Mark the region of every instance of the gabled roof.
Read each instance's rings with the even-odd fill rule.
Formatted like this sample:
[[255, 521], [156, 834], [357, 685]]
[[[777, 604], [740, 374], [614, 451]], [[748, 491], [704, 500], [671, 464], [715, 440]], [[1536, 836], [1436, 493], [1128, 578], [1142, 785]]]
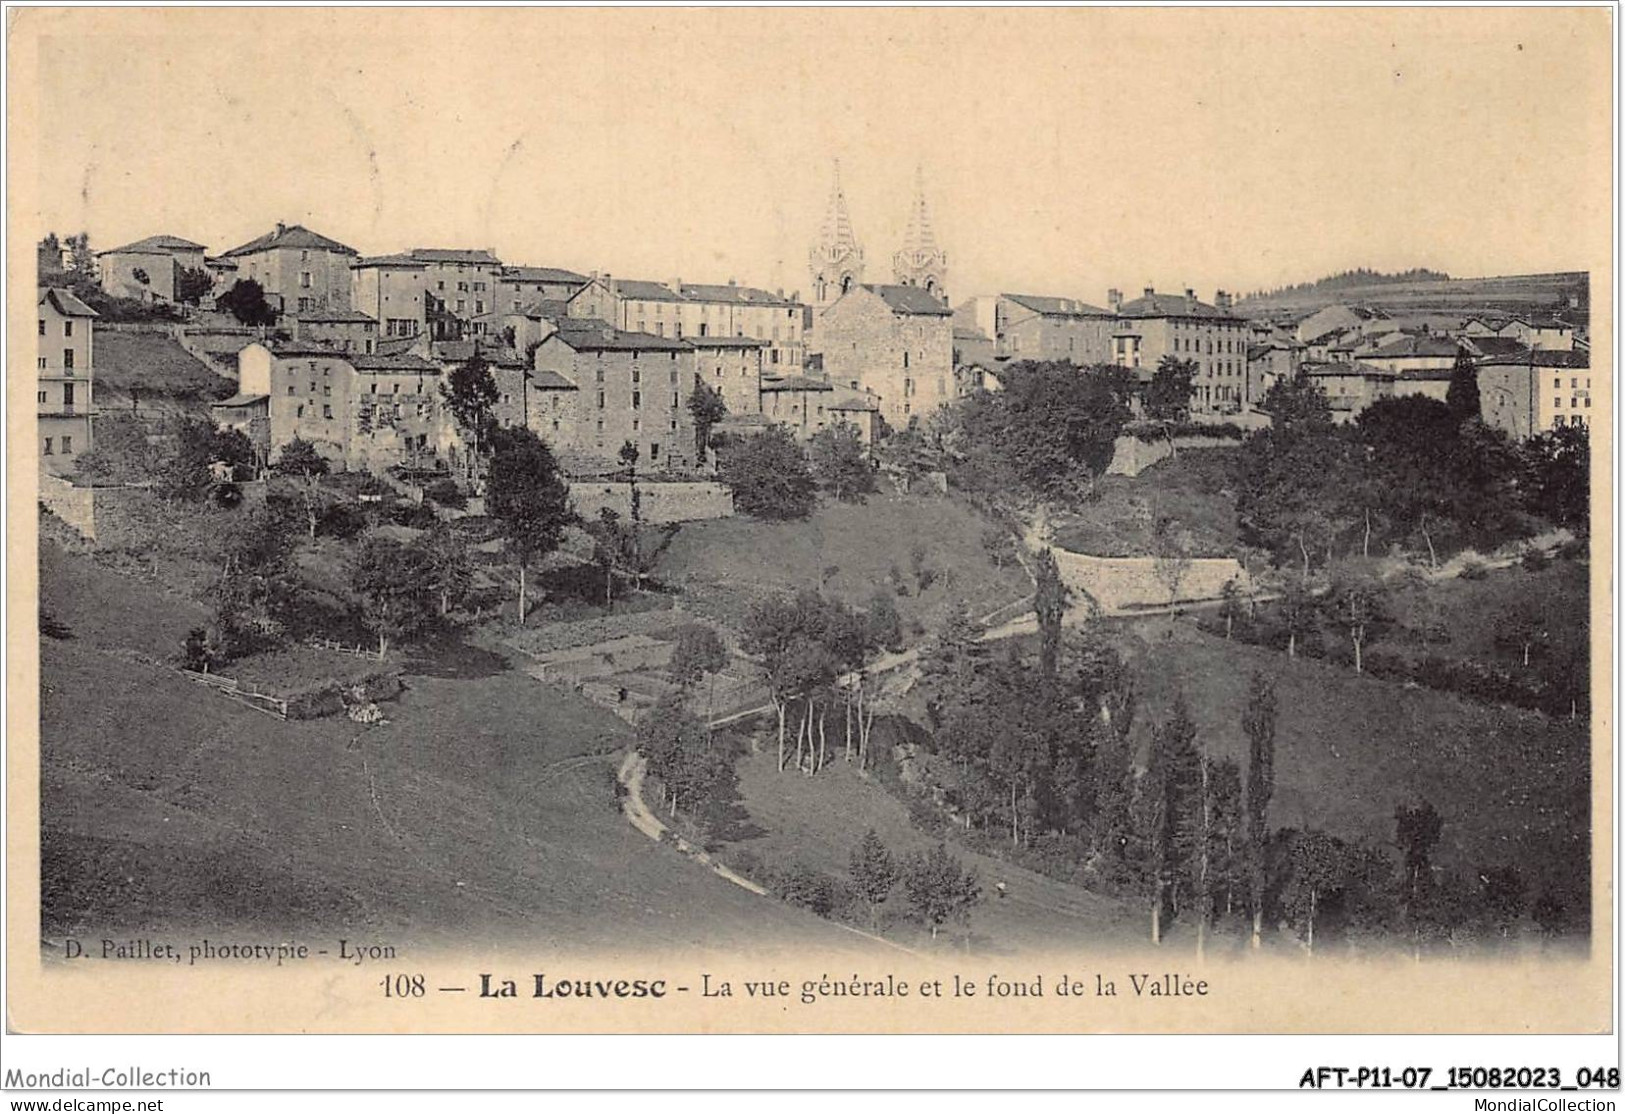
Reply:
[[825, 409], [835, 411], [853, 411], [878, 412], [880, 408], [879, 400], [872, 394], [862, 391], [855, 391], [849, 388], [837, 390], [833, 398], [825, 403]]
[[575, 390], [579, 389], [576, 384], [564, 376], [550, 369], [538, 369], [527, 372], [527, 381], [535, 388], [541, 390]]
[[415, 336], [395, 337], [381, 337], [375, 343], [375, 351], [380, 354], [398, 354], [408, 352], [426, 338], [422, 335]]
[[100, 316], [97, 312], [83, 302], [69, 290], [51, 287], [40, 289], [38, 304], [43, 305], [49, 303], [59, 315], [70, 317], [95, 318]]
[[1318, 363], [1305, 363], [1299, 366], [1302, 373], [1312, 377], [1358, 377], [1387, 380], [1396, 379], [1395, 373], [1358, 361], [1333, 361]]
[[1429, 357], [1455, 356], [1462, 346], [1457, 341], [1430, 335], [1412, 336], [1408, 335], [1366, 354], [1367, 358], [1376, 359], [1380, 358]]
[[507, 281], [583, 284], [588, 281], [587, 277], [565, 269], [549, 267], [517, 266], [503, 266], [498, 275], [499, 280]]
[[477, 354], [487, 362], [496, 366], [507, 367], [524, 366], [524, 360], [515, 350], [505, 345], [471, 339], [436, 341], [431, 344], [431, 353], [438, 361], [459, 363], [469, 360]]
[[205, 251], [205, 246], [174, 236], [160, 234], [152, 236], [118, 247], [95, 253], [98, 256], [109, 254], [168, 254], [175, 251]]
[[1113, 316], [1110, 310], [1069, 298], [1006, 293], [1003, 297], [1041, 315], [1061, 317], [1109, 317]]
[[238, 265], [231, 260], [217, 257], [206, 257], [204, 262], [206, 267], [219, 269], [238, 270]]
[[441, 370], [439, 365], [431, 361], [409, 353], [395, 354], [375, 354], [351, 355], [348, 360], [357, 371], [376, 373], [384, 372], [428, 374], [438, 374]]
[[1526, 351], [1526, 346], [1515, 336], [1477, 336], [1469, 335], [1461, 338], [1462, 345], [1482, 356], [1514, 356]]
[[545, 299], [527, 304], [519, 310], [501, 313], [497, 316], [509, 316], [518, 315], [533, 319], [557, 320], [568, 316], [568, 301]]
[[952, 316], [952, 310], [930, 292], [921, 287], [908, 285], [867, 284], [864, 288], [881, 297], [894, 314], [920, 316]]
[[683, 283], [679, 292], [687, 300], [706, 302], [736, 304], [769, 305], [788, 307], [797, 304], [781, 295], [757, 288], [742, 286], [733, 283], [723, 284], [693, 284]]
[[222, 408], [233, 408], [246, 406], [268, 401], [269, 396], [265, 394], [246, 394], [239, 391], [230, 397], [212, 403], [211, 407]]
[[319, 234], [301, 225], [279, 225], [274, 230], [249, 242], [224, 253], [226, 257], [249, 255], [271, 250], [286, 249], [319, 250], [348, 255], [359, 255], [355, 249]]
[[412, 248], [409, 254], [412, 258], [425, 263], [458, 263], [501, 266], [499, 259], [487, 249]]
[[360, 258], [351, 265], [352, 269], [377, 268], [420, 270], [426, 269], [427, 264], [404, 253]]
[[1201, 301], [1193, 296], [1164, 294], [1153, 291], [1139, 298], [1123, 303], [1118, 312], [1118, 316], [1136, 318], [1157, 318], [1172, 317], [1234, 319], [1233, 314]]
[[311, 340], [277, 340], [271, 342], [268, 346], [275, 356], [288, 358], [309, 357], [334, 358], [349, 361], [353, 355], [327, 343]]

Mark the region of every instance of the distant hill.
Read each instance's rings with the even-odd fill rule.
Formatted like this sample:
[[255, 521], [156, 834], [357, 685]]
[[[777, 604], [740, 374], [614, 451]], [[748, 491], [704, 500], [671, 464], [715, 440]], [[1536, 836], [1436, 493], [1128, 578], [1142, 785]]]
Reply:
[[1357, 270], [1272, 291], [1249, 294], [1236, 302], [1235, 309], [1243, 315], [1281, 321], [1298, 320], [1330, 304], [1356, 304], [1385, 310], [1396, 315], [1468, 315], [1473, 314], [1558, 313], [1582, 325], [1589, 310], [1589, 274], [1582, 271], [1456, 279], [1437, 272], [1419, 269], [1393, 274]]

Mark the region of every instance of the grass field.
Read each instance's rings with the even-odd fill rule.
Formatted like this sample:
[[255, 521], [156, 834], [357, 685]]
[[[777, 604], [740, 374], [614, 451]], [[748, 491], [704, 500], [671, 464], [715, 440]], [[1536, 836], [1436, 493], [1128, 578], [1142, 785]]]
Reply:
[[[909, 591], [895, 601], [903, 618], [933, 629], [956, 600], [965, 600], [974, 615], [982, 615], [1029, 594], [1032, 586], [1019, 566], [994, 567], [980, 541], [990, 523], [958, 500], [941, 496], [887, 494], [872, 496], [863, 504], [824, 502], [807, 521], [772, 522], [740, 517], [687, 524], [679, 531], [655, 573], [657, 579], [682, 591], [685, 606], [735, 626], [753, 600], [771, 593], [820, 588], [852, 604], [864, 605], [877, 589], [891, 590], [890, 571], [897, 568]], [[922, 549], [925, 565], [938, 575], [934, 583], [920, 591], [913, 564], [915, 547]]]
[[609, 945], [759, 951], [807, 942], [847, 950], [863, 942], [807, 914], [742, 891], [633, 831], [617, 812], [611, 753], [627, 743], [623, 722], [564, 691], [542, 685], [486, 654], [477, 662], [410, 661], [405, 694], [384, 706], [390, 723], [369, 729], [340, 718], [286, 723], [236, 704], [144, 658], [192, 620], [148, 585], [98, 568], [70, 553], [48, 559], [48, 598], [71, 637], [42, 639], [41, 771], [43, 926], [47, 938], [76, 933], [196, 928], [210, 932], [388, 933], [396, 942], [509, 941], [582, 952]]
[[1141, 711], [1135, 728], [1144, 743], [1152, 718], [1167, 714], [1177, 694], [1184, 694], [1210, 753], [1232, 756], [1245, 767], [1248, 746], [1241, 725], [1251, 675], [1258, 670], [1275, 679], [1278, 687], [1277, 786], [1271, 807], [1272, 826], [1317, 826], [1337, 835], [1392, 845], [1395, 807], [1426, 797], [1440, 812], [1445, 824], [1435, 861], [1448, 867], [1479, 868], [1515, 863], [1536, 888], [1565, 872], [1587, 871], [1589, 844], [1589, 739], [1584, 725], [1535, 713], [1482, 705], [1454, 696], [1359, 675], [1348, 669], [1204, 635], [1183, 623], [1169, 639], [1165, 622], [1148, 622], [1139, 627], [1145, 640], [1137, 642]]
[[1056, 544], [1073, 551], [1103, 557], [1142, 556], [1152, 552], [1152, 531], [1159, 518], [1172, 518], [1191, 535], [1191, 553], [1200, 556], [1223, 556], [1236, 554], [1240, 541], [1235, 515], [1236, 465], [1239, 453], [1233, 448], [1182, 449], [1178, 455], [1156, 463], [1137, 476], [1106, 476], [1096, 485], [1095, 497], [1073, 512], [1054, 520]]
[[95, 342], [95, 385], [98, 405], [105, 411], [129, 406], [133, 399], [145, 409], [165, 402], [177, 409], [206, 413], [209, 403], [231, 396], [236, 389], [234, 381], [215, 371], [167, 335], [106, 330], [98, 333]]

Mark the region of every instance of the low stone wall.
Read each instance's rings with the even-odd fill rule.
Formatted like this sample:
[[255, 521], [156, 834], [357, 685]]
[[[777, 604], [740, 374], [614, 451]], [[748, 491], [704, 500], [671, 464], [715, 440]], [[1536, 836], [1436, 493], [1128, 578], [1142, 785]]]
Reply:
[[42, 472], [40, 476], [39, 501], [65, 523], [77, 531], [88, 540], [95, 541], [95, 516], [96, 492], [93, 488], [76, 486], [64, 478]]
[[[693, 481], [670, 482], [644, 481], [639, 483], [642, 519], [648, 524], [661, 524], [729, 517], [734, 513], [732, 493], [725, 485], [713, 482]], [[631, 503], [628, 485], [623, 482], [571, 481], [570, 490], [577, 512], [584, 520], [591, 521], [599, 516], [601, 508], [610, 507], [624, 519], [630, 518]]]
[[[1166, 606], [1169, 601], [1169, 588], [1158, 578], [1155, 557], [1108, 558], [1089, 556], [1055, 548], [1054, 555], [1063, 581], [1077, 593], [1086, 593], [1107, 614], [1120, 614], [1150, 607]], [[1192, 558], [1178, 586], [1177, 601], [1184, 603], [1220, 598], [1225, 582], [1234, 579], [1243, 590], [1248, 586], [1247, 573], [1234, 558]]]
[[[1147, 443], [1132, 436], [1119, 436], [1114, 443], [1114, 454], [1105, 474], [1136, 476], [1152, 465], [1172, 455], [1174, 450], [1166, 439]], [[1184, 436], [1173, 438], [1173, 446], [1181, 449], [1234, 448], [1240, 443], [1231, 438], [1218, 437]]]

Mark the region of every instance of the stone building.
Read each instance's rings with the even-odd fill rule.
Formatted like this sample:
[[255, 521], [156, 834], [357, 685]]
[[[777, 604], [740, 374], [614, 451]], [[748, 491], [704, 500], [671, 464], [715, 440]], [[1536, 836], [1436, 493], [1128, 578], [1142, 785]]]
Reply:
[[1491, 357], [1477, 362], [1477, 373], [1482, 415], [1485, 422], [1521, 440], [1564, 426], [1578, 425], [1589, 426], [1596, 420], [1589, 351], [1580, 348], [1531, 350], [1520, 355]]
[[503, 265], [490, 249], [413, 248], [409, 254], [412, 259], [425, 265], [425, 293], [432, 301], [432, 308], [443, 316], [434, 339], [461, 339], [450, 335], [453, 320], [465, 326], [475, 318], [494, 310], [497, 305], [497, 281]]
[[764, 364], [765, 343], [753, 337], [713, 336], [693, 336], [686, 339], [695, 349], [696, 373], [697, 379], [717, 391], [732, 415], [760, 413], [762, 384], [768, 372]]
[[1116, 317], [1111, 311], [1073, 298], [1006, 293], [969, 299], [954, 310], [956, 330], [975, 330], [992, 341], [992, 358], [999, 360], [1069, 361], [1080, 366], [1112, 362]]
[[956, 398], [953, 356], [953, 312], [927, 287], [911, 285], [878, 285], [855, 287], [825, 310], [817, 320], [816, 338], [824, 376], [832, 383], [874, 394], [886, 421], [899, 429], [924, 418]]
[[351, 308], [351, 264], [359, 254], [352, 248], [301, 226], [278, 223], [273, 231], [225, 253], [224, 257], [237, 265], [236, 278], [254, 280], [264, 289], [268, 302], [285, 312], [298, 313], [319, 310], [346, 310]]
[[426, 319], [426, 290], [428, 265], [405, 254], [358, 258], [351, 266], [351, 308], [373, 317], [382, 336], [391, 338], [416, 336], [424, 330]]
[[1148, 380], [1165, 355], [1196, 363], [1192, 409], [1198, 413], [1238, 413], [1247, 402], [1247, 345], [1250, 333], [1248, 322], [1232, 313], [1230, 296], [1220, 290], [1214, 304], [1202, 303], [1189, 288], [1181, 295], [1160, 294], [1151, 287], [1146, 287], [1141, 298], [1125, 302], [1117, 289], [1108, 292], [1108, 308], [1119, 318], [1113, 338], [1112, 363], [1137, 370], [1142, 380]]
[[48, 288], [38, 291], [36, 371], [39, 458], [42, 469], [55, 475], [73, 470], [78, 456], [92, 447], [92, 421], [94, 413], [94, 322], [98, 314], [66, 289]]
[[123, 246], [96, 253], [98, 282], [104, 291], [113, 296], [150, 301], [174, 301], [176, 297], [176, 278], [178, 269], [205, 270], [205, 246], [175, 236], [155, 235]]
[[537, 302], [566, 300], [588, 281], [588, 277], [562, 268], [525, 266], [502, 266], [496, 275], [492, 308], [495, 313], [516, 312]]
[[800, 303], [797, 296], [740, 285], [731, 279], [725, 284], [688, 284], [677, 278], [669, 285], [683, 297], [677, 305], [678, 325], [676, 337], [697, 341], [710, 337], [756, 338], [765, 344], [764, 369], [765, 374], [799, 374], [805, 360], [808, 308]]
[[378, 322], [368, 314], [353, 310], [329, 311], [323, 310], [303, 313], [292, 319], [295, 339], [325, 346], [341, 352], [353, 354], [371, 354], [375, 352], [378, 339]]

